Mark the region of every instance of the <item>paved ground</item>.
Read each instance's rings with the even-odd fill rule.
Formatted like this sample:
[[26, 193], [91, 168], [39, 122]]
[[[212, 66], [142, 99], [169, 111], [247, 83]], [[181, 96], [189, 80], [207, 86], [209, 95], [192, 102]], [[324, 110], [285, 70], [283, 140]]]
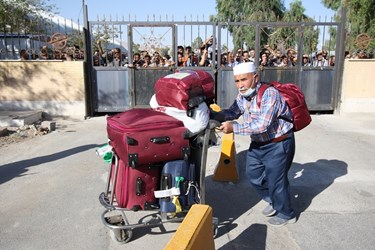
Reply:
[[[249, 142], [246, 137], [236, 136], [237, 161], [241, 178], [237, 184], [213, 182], [212, 176], [220, 151], [220, 146], [210, 148], [208, 158], [206, 185], [207, 203], [213, 207], [214, 215], [220, 219], [218, 234], [215, 240], [216, 249], [224, 250], [243, 249], [374, 249], [375, 241], [375, 171], [373, 162], [375, 158], [375, 114], [337, 115], [313, 115], [313, 123], [306, 129], [296, 134], [297, 150], [290, 176], [294, 206], [299, 216], [298, 223], [279, 228], [269, 227], [261, 212], [265, 205], [256, 195], [242, 175], [244, 171], [241, 165]], [[132, 241], [124, 245], [119, 245], [111, 240], [108, 231], [101, 222], [100, 217], [103, 209], [98, 200], [98, 195], [104, 190], [107, 166], [95, 153], [96, 148], [106, 142], [106, 124], [104, 116], [83, 121], [77, 120], [58, 120], [56, 132], [32, 139], [0, 147], [0, 247], [4, 249], [162, 249], [172, 236], [179, 224], [165, 224], [161, 227], [135, 229]], [[128, 212], [130, 219], [136, 222], [150, 213]]]

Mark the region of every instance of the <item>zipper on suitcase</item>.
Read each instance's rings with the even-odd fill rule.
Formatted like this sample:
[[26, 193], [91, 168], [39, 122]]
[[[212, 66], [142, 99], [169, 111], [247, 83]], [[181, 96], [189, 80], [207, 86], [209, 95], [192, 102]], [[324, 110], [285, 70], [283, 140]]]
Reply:
[[179, 128], [180, 124], [180, 122], [172, 123], [165, 124], [164, 122], [162, 123], [152, 123], [151, 125], [149, 124], [146, 126], [142, 126], [142, 128], [141, 130], [139, 126], [135, 128], [130, 128], [126, 126], [121, 126], [117, 124], [122, 124], [118, 122], [114, 123], [108, 123], [108, 126], [119, 131], [123, 131], [126, 130], [126, 132], [139, 132], [153, 130], [156, 128], [163, 130], [164, 129], [175, 128], [177, 124]]

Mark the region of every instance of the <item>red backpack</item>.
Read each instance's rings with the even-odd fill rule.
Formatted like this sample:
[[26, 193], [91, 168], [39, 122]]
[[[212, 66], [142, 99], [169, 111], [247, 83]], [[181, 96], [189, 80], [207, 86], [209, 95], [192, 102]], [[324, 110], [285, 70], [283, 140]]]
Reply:
[[258, 107], [260, 107], [262, 97], [266, 89], [271, 86], [277, 89], [286, 101], [287, 104], [291, 110], [293, 116], [293, 120], [288, 119], [280, 116], [280, 118], [293, 123], [293, 131], [298, 131], [304, 128], [310, 124], [312, 120], [308, 109], [306, 104], [304, 95], [300, 88], [296, 85], [292, 83], [287, 83], [283, 84], [275, 81], [271, 81], [271, 83], [263, 83], [260, 87], [258, 91], [257, 102]]

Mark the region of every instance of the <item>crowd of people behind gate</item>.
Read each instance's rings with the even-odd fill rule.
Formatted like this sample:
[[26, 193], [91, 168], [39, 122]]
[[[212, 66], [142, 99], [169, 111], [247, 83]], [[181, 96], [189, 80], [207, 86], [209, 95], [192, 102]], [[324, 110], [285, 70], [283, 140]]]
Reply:
[[[169, 54], [162, 55], [157, 51], [151, 52], [144, 50], [134, 53], [131, 60], [120, 48], [114, 48], [105, 52], [99, 42], [99, 49], [94, 52], [93, 59], [94, 66], [118, 66], [134, 68], [144, 68], [167, 67], [173, 66], [182, 67], [211, 67], [214, 62], [216, 66], [226, 67], [233, 67], [244, 62], [255, 62], [257, 52], [253, 49], [244, 50], [240, 48], [234, 51], [224, 51], [218, 60], [217, 55], [217, 51], [213, 52], [213, 37], [211, 36], [203, 42], [202, 46], [194, 51], [191, 46], [183, 46], [179, 45], [177, 48], [177, 58], [173, 59]], [[298, 53], [293, 49], [288, 49], [285, 51], [265, 45], [259, 53], [259, 65], [263, 67], [293, 67], [297, 65], [299, 57]], [[333, 67], [335, 64], [335, 55], [331, 55], [325, 50], [320, 51], [309, 55], [305, 54], [302, 55], [302, 66], [311, 67]], [[215, 55], [215, 61], [213, 59]]]
[[[284, 52], [279, 49], [272, 49], [269, 45], [265, 45], [263, 49], [259, 53], [259, 65], [263, 67], [293, 67], [297, 65], [299, 56], [297, 52], [293, 49], [288, 49]], [[227, 53], [226, 52], [222, 53], [220, 60], [220, 66], [233, 67], [244, 62], [255, 62], [256, 58], [256, 53], [255, 49], [243, 50], [240, 48], [236, 51], [231, 51]], [[331, 66], [332, 68], [335, 64], [335, 55], [328, 55], [328, 51], [323, 50], [310, 55], [304, 54], [302, 56], [302, 66], [309, 67], [326, 67]]]

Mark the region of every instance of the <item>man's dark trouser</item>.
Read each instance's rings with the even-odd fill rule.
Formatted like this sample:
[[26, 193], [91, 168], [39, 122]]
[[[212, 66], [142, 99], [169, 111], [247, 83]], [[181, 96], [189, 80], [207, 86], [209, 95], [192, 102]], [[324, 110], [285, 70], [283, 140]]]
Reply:
[[289, 219], [295, 217], [295, 213], [291, 207], [288, 176], [288, 172], [293, 161], [295, 150], [295, 141], [294, 134], [292, 131], [287, 139], [280, 142], [265, 144], [267, 145], [261, 145], [254, 142], [251, 143], [247, 154], [246, 173], [249, 178], [250, 182], [256, 190], [262, 199], [271, 204], [277, 212], [277, 216], [285, 219]]

